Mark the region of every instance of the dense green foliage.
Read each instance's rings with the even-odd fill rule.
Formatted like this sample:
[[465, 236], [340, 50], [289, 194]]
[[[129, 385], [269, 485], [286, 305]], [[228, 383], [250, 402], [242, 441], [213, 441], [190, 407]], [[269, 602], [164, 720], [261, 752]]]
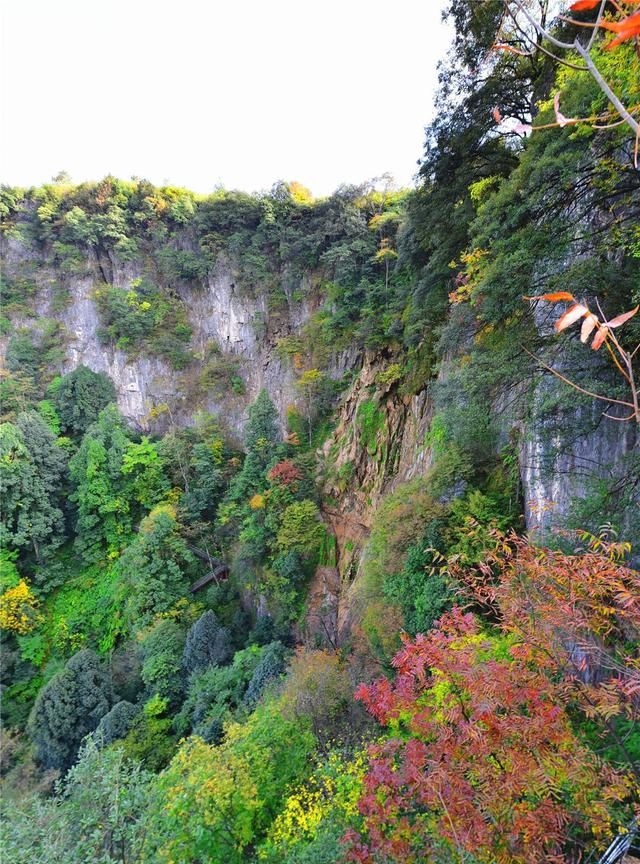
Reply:
[[[610, 467], [584, 468], [587, 496], [565, 514], [567, 523], [592, 530], [612, 521], [598, 538], [553, 537], [552, 543], [583, 546], [575, 556], [533, 546], [507, 532], [522, 530], [521, 474], [529, 470], [528, 434], [543, 442], [546, 472], [577, 441], [606, 420], [585, 395], [567, 391], [540, 371], [522, 345], [556, 362], [586, 389], [615, 388], [604, 357], [588, 354], [573, 336], [548, 337], [550, 320], [524, 297], [560, 290], [600, 299], [608, 316], [640, 303], [639, 182], [625, 130], [577, 125], [539, 130], [526, 140], [495, 127], [491, 109], [542, 125], [554, 121], [553, 94], [573, 117], [606, 109], [600, 89], [574, 69], [556, 70], [545, 52], [488, 54], [502, 13], [502, 0], [450, 0], [446, 11], [456, 30], [450, 56], [441, 67], [437, 117], [429, 128], [416, 190], [398, 192], [384, 179], [316, 200], [297, 183], [280, 183], [263, 195], [218, 191], [208, 196], [111, 177], [74, 186], [62, 178], [35, 190], [0, 189], [2, 235], [27, 249], [18, 261], [8, 255], [2, 290], [6, 367], [0, 371], [0, 609], [6, 800], [4, 849], [17, 862], [329, 864], [342, 861], [527, 862], [526, 838], [555, 861], [586, 860], [630, 816], [635, 788], [627, 770], [637, 758], [637, 685], [628, 671], [637, 660], [637, 573], [624, 565], [629, 548], [610, 539], [636, 540], [640, 465], [632, 449], [636, 431], [624, 426], [626, 455]], [[88, 280], [104, 349], [171, 367], [175, 402], [151, 406], [136, 429], [119, 413], [113, 381], [81, 365], [68, 373], [65, 330], [54, 318], [32, 319], [36, 300], [47, 284], [53, 317], [66, 308], [73, 279]], [[197, 341], [190, 306], [224, 267], [238, 300], [258, 301], [254, 332], [272, 351], [294, 404], [277, 409], [266, 388], [248, 400], [262, 374], [212, 341]], [[640, 101], [637, 57], [628, 45], [601, 56], [602, 67], [629, 105]], [[589, 650], [576, 666], [577, 644], [609, 654], [590, 680]], [[246, 421], [241, 444], [227, 426], [226, 406]], [[340, 375], [342, 348], [363, 367]], [[618, 332], [632, 344], [640, 315]], [[360, 694], [376, 723], [352, 697], [360, 681]], [[216, 417], [202, 409], [213, 398], [222, 408]]]

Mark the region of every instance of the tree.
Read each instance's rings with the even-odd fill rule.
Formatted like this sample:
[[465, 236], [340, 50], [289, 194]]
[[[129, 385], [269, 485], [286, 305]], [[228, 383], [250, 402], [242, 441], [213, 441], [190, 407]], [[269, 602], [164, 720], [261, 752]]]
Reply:
[[15, 424], [7, 423], [0, 425], [0, 494], [2, 498], [2, 520], [0, 524], [0, 542], [6, 547], [20, 550], [25, 555], [31, 555], [37, 564], [43, 564], [64, 539], [64, 521], [60, 503], [65, 466], [64, 453], [56, 444], [53, 436], [39, 415], [34, 412], [19, 414]]
[[313, 422], [322, 408], [320, 403], [323, 390], [326, 390], [327, 378], [319, 369], [309, 369], [302, 373], [302, 374], [296, 382], [296, 388], [304, 401], [305, 411], [307, 418], [309, 441], [309, 447], [312, 443], [312, 438]]
[[249, 409], [249, 415], [245, 439], [246, 448], [248, 452], [258, 449], [263, 449], [265, 445], [276, 445], [281, 439], [276, 408], [266, 389], [262, 389]]
[[90, 861], [105, 864], [125, 864], [140, 860], [150, 818], [154, 810], [154, 789], [151, 775], [138, 764], [125, 758], [122, 748], [100, 749], [89, 739], [83, 747], [77, 762], [56, 789], [56, 794], [47, 798], [35, 796], [15, 804], [6, 798], [3, 819], [3, 853], [15, 864], [60, 864], [85, 864]]
[[263, 654], [263, 650], [254, 645], [235, 653], [233, 660], [229, 665], [221, 666], [211, 665], [193, 674], [189, 680], [188, 690], [182, 708], [175, 721], [176, 728], [179, 734], [198, 734], [204, 737], [211, 733], [216, 734], [216, 727], [220, 732], [223, 723], [243, 704], [243, 698]]
[[261, 837], [280, 808], [289, 785], [297, 780], [306, 769], [309, 755], [313, 747], [313, 739], [305, 723], [283, 719], [274, 701], [259, 707], [243, 724], [235, 722], [227, 724], [224, 741], [217, 746], [208, 745], [196, 736], [185, 741], [159, 781], [160, 803], [157, 809], [157, 818], [149, 834], [152, 860], [159, 862], [209, 860], [241, 864]]
[[131, 500], [126, 495], [127, 479], [122, 472], [123, 458], [130, 444], [127, 427], [114, 404], [102, 410], [97, 420], [88, 428], [78, 451], [69, 463], [70, 474], [75, 488], [71, 497], [77, 506], [76, 537], [75, 546], [87, 562], [99, 560], [106, 556], [115, 557], [130, 538], [132, 530]]
[[218, 437], [207, 443], [197, 443], [193, 445], [189, 462], [189, 481], [188, 486], [180, 502], [180, 508], [186, 522], [191, 523], [207, 519], [213, 519], [224, 489], [224, 479], [221, 467], [222, 457], [222, 441]]
[[188, 677], [212, 665], [216, 666], [224, 664], [230, 659], [232, 652], [230, 632], [225, 628], [221, 627], [215, 614], [212, 610], [207, 610], [192, 626], [188, 632], [183, 655], [182, 665]]
[[[596, 11], [595, 21], [589, 22], [565, 17], [561, 19], [574, 27], [574, 38], [570, 42], [551, 31], [546, 22], [545, 9], [539, 18], [520, 0], [505, 0], [505, 10], [497, 36], [495, 48], [523, 56], [530, 56], [532, 45], [538, 50], [542, 49], [559, 64], [588, 73], [614, 109], [589, 118], [568, 118], [561, 114], [556, 103], [556, 126], [563, 127], [568, 124], [597, 122], [604, 123], [618, 122], [626, 124], [634, 133], [637, 141], [640, 134], [640, 125], [635, 115], [640, 109], [637, 105], [626, 106], [613, 89], [596, 57], [601, 48], [598, 36], [603, 29], [615, 34], [603, 47], [606, 52], [626, 42], [635, 41], [640, 35], [640, 13], [633, 13], [624, 6], [602, 0], [577, 0], [571, 4], [570, 9], [578, 13]], [[633, 52], [629, 52], [627, 61], [631, 70], [634, 62]], [[583, 40], [576, 34], [582, 32], [579, 28], [586, 28], [586, 35]], [[573, 61], [572, 54], [577, 54], [582, 66]], [[560, 57], [557, 51], [570, 53]]]
[[123, 475], [128, 478], [128, 495], [139, 504], [148, 509], [153, 508], [168, 491], [168, 482], [164, 472], [164, 462], [160, 455], [158, 445], [150, 441], [148, 437], [144, 436], [139, 443], [129, 442], [123, 457], [121, 470]]
[[89, 427], [97, 420], [100, 413], [105, 407], [116, 400], [115, 386], [109, 377], [103, 373], [97, 373], [82, 364], [72, 371], [63, 376], [53, 389], [53, 400], [60, 418], [62, 431], [80, 440]]
[[138, 534], [121, 555], [116, 565], [119, 583], [119, 591], [125, 606], [125, 617], [130, 628], [135, 631], [149, 623], [155, 614], [165, 611], [185, 593], [188, 583], [188, 573], [193, 567], [195, 562], [179, 532], [179, 527], [175, 517], [175, 509], [168, 505], [161, 505], [153, 510], [142, 522]]
[[113, 700], [110, 678], [96, 654], [89, 650], [82, 650], [73, 656], [59, 673], [39, 692], [29, 719], [29, 731], [36, 748], [37, 761], [45, 768], [53, 768], [65, 772], [74, 764], [81, 743], [84, 737], [95, 730], [100, 720], [110, 710]]
[[262, 697], [267, 687], [281, 676], [286, 671], [286, 649], [280, 641], [274, 641], [264, 647], [261, 659], [253, 674], [244, 697], [244, 703], [252, 709]]
[[276, 409], [266, 390], [262, 389], [250, 407], [245, 442], [247, 454], [242, 469], [233, 479], [227, 496], [229, 501], [246, 508], [252, 495], [262, 492], [266, 484], [265, 473], [269, 465], [278, 454], [278, 444], [281, 438], [278, 426], [278, 417]]
[[29, 585], [24, 579], [20, 579], [17, 584], [9, 588], [0, 595], [0, 628], [17, 634], [24, 635], [31, 632], [44, 618], [39, 611], [40, 601], [32, 592]]
[[364, 820], [364, 832], [349, 831], [350, 861], [372, 864], [376, 860], [435, 862], [468, 856], [488, 864], [538, 864], [542, 860], [563, 860], [609, 830], [613, 819], [606, 802], [623, 801], [630, 791], [629, 779], [603, 763], [575, 737], [569, 716], [562, 706], [561, 687], [539, 671], [536, 661], [515, 641], [484, 634], [474, 617], [456, 608], [442, 618], [438, 629], [408, 640], [393, 662], [398, 678], [359, 686], [356, 696], [389, 731], [388, 739], [370, 748], [370, 763], [359, 808]]
[[94, 739], [98, 748], [106, 747], [117, 740], [125, 737], [132, 725], [139, 712], [138, 708], [128, 701], [122, 700], [114, 705], [101, 719], [94, 735]]
[[183, 694], [185, 683], [181, 675], [181, 658], [184, 650], [185, 638], [184, 630], [177, 621], [166, 618], [159, 617], [146, 629], [138, 633], [139, 647], [139, 655], [142, 662], [141, 677], [149, 697], [156, 695], [163, 699], [167, 699], [173, 704], [177, 703]]
[[286, 553], [290, 551], [299, 552], [305, 559], [313, 559], [317, 554], [326, 532], [318, 507], [313, 501], [306, 500], [289, 505], [284, 511], [277, 537], [277, 543], [281, 552]]

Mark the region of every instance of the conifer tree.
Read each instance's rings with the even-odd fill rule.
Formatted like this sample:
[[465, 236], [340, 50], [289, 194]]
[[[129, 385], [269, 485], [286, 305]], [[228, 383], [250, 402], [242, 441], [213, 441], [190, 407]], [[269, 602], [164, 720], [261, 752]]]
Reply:
[[188, 633], [183, 656], [183, 668], [189, 676], [212, 665], [220, 665], [229, 660], [232, 653], [231, 642], [229, 631], [220, 625], [215, 613], [211, 610], [207, 610], [192, 626]]
[[73, 765], [83, 738], [96, 729], [100, 720], [110, 709], [113, 699], [109, 676], [95, 653], [89, 650], [82, 650], [73, 656], [66, 665], [39, 693], [29, 719], [29, 731], [36, 748], [37, 761], [44, 767], [66, 771]]

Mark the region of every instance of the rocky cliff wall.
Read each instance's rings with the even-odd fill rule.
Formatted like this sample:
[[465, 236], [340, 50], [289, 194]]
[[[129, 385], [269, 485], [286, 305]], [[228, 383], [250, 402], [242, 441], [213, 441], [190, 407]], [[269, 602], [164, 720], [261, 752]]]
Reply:
[[[278, 409], [284, 427], [287, 407], [297, 401], [295, 372], [276, 350], [279, 338], [299, 334], [321, 298], [306, 285], [300, 292], [286, 291], [287, 307], [270, 317], [266, 295], [239, 289], [231, 264], [223, 260], [200, 286], [179, 285], [177, 290], [186, 307], [193, 332], [191, 348], [198, 358], [213, 341], [223, 356], [236, 359], [246, 393], [204, 394], [197, 403], [191, 402], [187, 372], [177, 372], [161, 359], [142, 355], [132, 358], [98, 338], [100, 320], [93, 294], [96, 284], [104, 278], [105, 263], [89, 259], [84, 274], [63, 275], [40, 261], [35, 272], [39, 290], [32, 303], [34, 317], [13, 320], [13, 326], [37, 327], [40, 318], [54, 319], [63, 325], [66, 340], [61, 372], [82, 364], [109, 375], [115, 383], [121, 413], [141, 428], [149, 427], [149, 411], [160, 403], [170, 403], [179, 422], [190, 423], [196, 409], [204, 408], [219, 416], [224, 426], [240, 440], [248, 407], [262, 387], [266, 388]], [[433, 461], [427, 437], [434, 409], [428, 388], [412, 396], [401, 396], [396, 382], [384, 385], [382, 374], [394, 359], [381, 352], [360, 352], [355, 346], [332, 353], [326, 370], [334, 379], [357, 370], [354, 382], [341, 399], [335, 430], [323, 448], [323, 490], [327, 503], [326, 516], [338, 540], [341, 574], [352, 573], [380, 498], [401, 483], [426, 474]], [[547, 529], [564, 521], [573, 503], [587, 495], [594, 477], [611, 478], [620, 462], [639, 446], [635, 426], [605, 419], [598, 405], [566, 411], [562, 433], [552, 432], [547, 419], [523, 421], [514, 414], [500, 418], [503, 439], [511, 428], [519, 427], [519, 460], [527, 527]], [[14, 239], [4, 238], [2, 252], [5, 273], [20, 272], [34, 254]], [[126, 288], [144, 273], [142, 263], [114, 261], [106, 265], [114, 286]], [[539, 383], [531, 401], [543, 400], [549, 381]], [[60, 305], [58, 281], [65, 281], [67, 301]], [[5, 354], [8, 338], [0, 339], [0, 357]]]

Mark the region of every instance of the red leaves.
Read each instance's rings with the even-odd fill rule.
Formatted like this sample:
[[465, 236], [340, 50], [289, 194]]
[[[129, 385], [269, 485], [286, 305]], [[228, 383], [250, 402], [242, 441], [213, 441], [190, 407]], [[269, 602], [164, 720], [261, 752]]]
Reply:
[[[506, 864], [537, 864], [541, 861], [562, 861], [567, 835], [607, 829], [609, 818], [604, 802], [624, 799], [627, 789], [624, 781], [600, 763], [576, 739], [563, 705], [563, 683], [558, 684], [558, 667], [548, 665], [556, 643], [548, 641], [546, 628], [541, 628], [542, 649], [530, 643], [517, 631], [516, 642], [505, 656], [505, 641], [482, 634], [477, 619], [457, 608], [442, 618], [437, 629], [407, 641], [393, 662], [399, 674], [394, 684], [386, 679], [358, 688], [358, 698], [398, 735], [370, 748], [370, 761], [359, 806], [363, 828], [362, 835], [352, 831], [345, 837], [350, 862], [369, 863], [380, 860], [399, 862], [430, 861], [448, 851], [453, 861], [467, 853], [480, 860]], [[521, 615], [536, 629], [541, 618], [529, 609], [526, 594], [536, 592], [535, 574], [514, 570], [508, 581], [511, 590], [525, 591], [519, 597]], [[524, 541], [513, 540], [509, 561], [522, 565], [521, 553], [529, 566], [541, 555]], [[572, 592], [571, 580], [565, 579], [564, 590]], [[599, 573], [613, 565], [606, 559]], [[547, 561], [537, 565], [544, 574]]]
[[618, 21], [612, 21], [604, 20], [600, 22], [600, 26], [618, 34], [619, 35], [605, 47], [611, 49], [626, 41], [640, 35], [640, 12], [637, 12]]
[[273, 483], [289, 487], [301, 480], [303, 475], [301, 470], [290, 460], [284, 460], [276, 464], [268, 473], [266, 478]]

